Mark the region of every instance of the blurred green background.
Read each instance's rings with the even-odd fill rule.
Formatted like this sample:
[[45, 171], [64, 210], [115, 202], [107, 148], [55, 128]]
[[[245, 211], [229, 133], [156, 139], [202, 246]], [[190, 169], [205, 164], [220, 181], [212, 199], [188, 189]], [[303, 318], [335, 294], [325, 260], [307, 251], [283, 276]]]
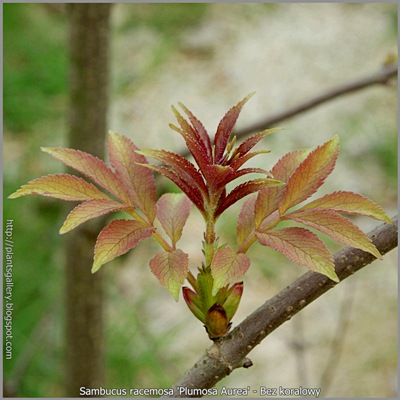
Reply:
[[[212, 130], [227, 109], [254, 89], [257, 93], [243, 112], [238, 126], [243, 127], [337, 85], [380, 69], [387, 54], [397, 45], [397, 9], [395, 4], [116, 4], [113, 9], [112, 30], [110, 128], [131, 137], [138, 146], [181, 150], [183, 142], [167, 129], [173, 119], [169, 106], [181, 100]], [[63, 358], [66, 350], [63, 344], [63, 239], [58, 232], [65, 215], [60, 201], [32, 197], [10, 201], [5, 198], [22, 184], [41, 175], [62, 171], [64, 167], [40, 151], [40, 146], [63, 146], [66, 140], [68, 63], [67, 56], [67, 18], [63, 4], [9, 4], [3, 4], [3, 60], [4, 108], [3, 163], [4, 220], [14, 219], [14, 281], [13, 360], [4, 362], [4, 380], [21, 397], [55, 397], [63, 395]], [[345, 334], [340, 366], [331, 377], [332, 383], [325, 395], [337, 397], [385, 397], [394, 395], [397, 363], [397, 254], [389, 254], [384, 261], [367, 268], [311, 306], [273, 334], [250, 355], [256, 365], [248, 371], [237, 371], [221, 384], [232, 387], [261, 386], [318, 386], [338, 321], [344, 318], [341, 307], [352, 293], [351, 323]], [[141, 246], [133, 253], [108, 265], [107, 298], [107, 378], [106, 387], [170, 387], [209, 344], [206, 334], [181, 301], [177, 305], [152, 275], [147, 265], [153, 246]], [[340, 188], [363, 193], [381, 204], [390, 216], [395, 214], [397, 198], [397, 91], [395, 83], [388, 87], [375, 87], [334, 101], [281, 124], [286, 130], [269, 138], [265, 145], [273, 152], [261, 161], [266, 169], [283, 154], [295, 148], [315, 146], [336, 134], [340, 135], [342, 149], [337, 168], [322, 190], [329, 192]], [[305, 271], [270, 250], [256, 247], [251, 249], [252, 267], [245, 280], [245, 293], [234, 324]], [[200, 260], [201, 220], [194, 214], [181, 245], [193, 255], [192, 267]], [[237, 208], [233, 217], [222, 219], [219, 227], [221, 238], [234, 241]], [[369, 230], [378, 223], [362, 219], [357, 220], [362, 229]]]

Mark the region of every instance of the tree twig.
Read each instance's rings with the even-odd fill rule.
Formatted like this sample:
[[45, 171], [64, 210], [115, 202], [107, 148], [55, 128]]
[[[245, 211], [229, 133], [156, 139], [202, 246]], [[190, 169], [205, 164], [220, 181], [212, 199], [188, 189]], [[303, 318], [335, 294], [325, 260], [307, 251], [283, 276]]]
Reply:
[[[320, 274], [309, 271], [302, 276], [274, 297], [268, 300], [237, 326], [225, 340], [215, 344], [205, 352], [191, 369], [187, 371], [180, 381], [174, 387], [174, 397], [190, 397], [187, 392], [179, 394], [179, 387], [205, 389], [210, 388], [237, 368], [252, 366], [251, 362], [246, 356], [264, 339], [277, 328], [316, 299], [338, 284]], [[346, 247], [334, 255], [335, 267], [336, 272], [341, 282], [376, 259], [373, 255], [357, 249]], [[383, 256], [396, 247], [398, 229], [397, 216], [393, 220], [393, 224], [382, 224], [367, 234]]]
[[324, 92], [293, 107], [268, 117], [245, 128], [235, 131], [235, 133], [238, 138], [246, 136], [254, 132], [263, 130], [274, 126], [282, 121], [295, 116], [301, 113], [309, 110], [317, 106], [341, 96], [352, 93], [365, 88], [375, 85], [386, 85], [393, 78], [397, 76], [398, 70], [397, 65], [389, 64], [391, 65], [385, 66], [378, 71], [362, 78], [349, 82]]

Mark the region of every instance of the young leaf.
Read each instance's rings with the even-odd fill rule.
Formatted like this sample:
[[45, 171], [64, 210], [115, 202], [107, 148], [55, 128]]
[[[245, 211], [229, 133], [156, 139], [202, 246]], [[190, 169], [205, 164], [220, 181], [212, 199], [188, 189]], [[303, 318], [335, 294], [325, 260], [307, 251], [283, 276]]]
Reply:
[[185, 280], [189, 270], [188, 265], [188, 255], [179, 249], [176, 249], [171, 252], [165, 252], [156, 254], [150, 261], [150, 269], [164, 287], [166, 287], [173, 296], [176, 301], [178, 301], [180, 288]]
[[335, 240], [348, 246], [357, 248], [370, 253], [376, 257], [381, 259], [381, 255], [368, 237], [356, 226], [348, 219], [342, 216], [335, 211], [330, 209], [311, 209], [309, 210], [298, 211], [285, 215], [284, 218], [296, 221], [304, 224], [318, 230], [331, 237]]
[[171, 107], [181, 127], [179, 128], [172, 124], [169, 124], [170, 128], [178, 132], [183, 137], [190, 152], [193, 156], [200, 169], [204, 170], [205, 167], [211, 163], [208, 157], [208, 151], [201, 138], [185, 119], [183, 118], [175, 107]]
[[334, 270], [334, 264], [332, 256], [322, 241], [312, 232], [303, 228], [293, 227], [283, 229], [256, 233], [259, 241], [262, 245], [270, 247], [281, 253], [294, 262], [307, 267], [313, 271], [318, 272], [325, 275], [334, 281], [340, 282]]
[[185, 194], [167, 193], [160, 197], [157, 203], [157, 217], [167, 234], [171, 239], [174, 247], [181, 237], [183, 228], [189, 215], [192, 204]]
[[202, 213], [205, 211], [204, 204], [204, 199], [203, 195], [198, 188], [190, 185], [187, 181], [182, 178], [176, 173], [169, 168], [150, 164], [146, 164], [146, 167], [155, 171], [163, 175], [169, 179], [179, 187], [189, 198], [192, 202]]
[[121, 210], [129, 208], [130, 207], [110, 199], [92, 199], [94, 200], [89, 200], [79, 205], [72, 210], [66, 219], [63, 225], [60, 230], [60, 234], [63, 234], [75, 228], [79, 225], [89, 220], [114, 211]]
[[206, 195], [208, 191], [203, 179], [201, 175], [193, 164], [185, 158], [175, 153], [163, 150], [141, 149], [140, 154], [144, 154], [164, 163], [179, 176], [187, 181], [191, 186], [195, 187], [204, 194]]
[[259, 178], [261, 179], [252, 180], [239, 185], [231, 191], [221, 203], [215, 215], [218, 216], [229, 207], [242, 198], [250, 194], [258, 191], [264, 188], [268, 187], [279, 186], [283, 185], [283, 182], [274, 179], [264, 178]]
[[214, 149], [215, 153], [214, 158], [215, 163], [219, 164], [222, 159], [225, 150], [230, 136], [237, 120], [242, 108], [247, 101], [252, 97], [254, 93], [251, 93], [238, 103], [229, 110], [222, 119], [219, 124], [217, 130], [214, 140]]
[[302, 207], [300, 210], [306, 210], [315, 208], [322, 209], [332, 209], [347, 214], [356, 214], [363, 215], [380, 220], [388, 223], [392, 223], [392, 221], [386, 214], [380, 205], [369, 199], [359, 194], [346, 191], [338, 191], [326, 195], [311, 202]]
[[70, 201], [83, 201], [93, 199], [109, 199], [109, 197], [98, 189], [93, 185], [78, 177], [67, 174], [55, 174], [41, 177], [33, 180], [24, 185], [14, 193], [9, 196], [10, 199], [17, 198], [21, 196], [36, 194]]
[[256, 228], [260, 227], [263, 221], [275, 211], [277, 210], [282, 195], [284, 190], [284, 186], [277, 186], [263, 189], [258, 192], [257, 200], [255, 204], [255, 224]]
[[287, 210], [303, 201], [312, 195], [323, 183], [326, 178], [333, 170], [339, 151], [339, 138], [336, 136], [329, 141], [313, 150], [301, 163], [290, 177], [287, 183], [279, 208], [280, 214], [283, 215]]
[[218, 290], [228, 284], [238, 280], [240, 278], [246, 273], [250, 266], [250, 261], [246, 255], [242, 253], [237, 253], [228, 247], [226, 247], [216, 251], [211, 264], [211, 270], [214, 281], [212, 292], [213, 297], [217, 294]]
[[95, 273], [102, 265], [127, 252], [138, 244], [142, 240], [151, 236], [154, 230], [153, 228], [148, 228], [141, 223], [135, 220], [114, 220], [100, 232], [96, 242], [94, 254], [94, 261], [92, 269], [92, 273]]
[[42, 151], [46, 152], [70, 167], [78, 171], [91, 179], [110, 193], [119, 199], [124, 203], [128, 205], [132, 205], [132, 202], [126, 190], [120, 181], [111, 169], [100, 159], [92, 155], [79, 150], [59, 148], [45, 148], [41, 147]]
[[178, 103], [181, 108], [182, 108], [189, 118], [190, 121], [196, 133], [203, 143], [204, 144], [204, 148], [206, 153], [208, 162], [211, 164], [212, 162], [212, 150], [211, 141], [209, 136], [206, 130], [203, 125], [191, 112], [191, 111], [186, 108], [182, 103]]
[[154, 221], [156, 210], [156, 190], [154, 177], [152, 171], [137, 163], [146, 164], [147, 162], [146, 158], [136, 152], [137, 148], [132, 141], [126, 137], [113, 132], [109, 132], [108, 147], [110, 161], [122, 183], [128, 192], [135, 206], [139, 208], [149, 219], [150, 223]]
[[281, 157], [271, 170], [271, 173], [274, 178], [286, 182], [297, 168], [302, 161], [308, 156], [311, 150], [309, 149], [300, 149], [288, 153]]
[[237, 235], [238, 253], [244, 253], [248, 245], [250, 240], [254, 237], [255, 233], [255, 207], [256, 197], [252, 196], [245, 200], [242, 207], [238, 218], [237, 225]]
[[237, 156], [237, 155], [241, 157], [248, 153], [254, 146], [266, 136], [270, 134], [279, 130], [281, 129], [279, 128], [274, 128], [272, 129], [268, 129], [259, 133], [255, 134], [251, 136], [247, 139], [233, 152], [232, 157], [233, 158]]

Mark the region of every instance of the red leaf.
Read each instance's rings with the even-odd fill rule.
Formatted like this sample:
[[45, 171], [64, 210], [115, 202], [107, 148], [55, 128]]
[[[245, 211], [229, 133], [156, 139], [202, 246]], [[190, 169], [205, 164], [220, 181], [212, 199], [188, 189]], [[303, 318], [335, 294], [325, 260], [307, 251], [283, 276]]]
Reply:
[[190, 125], [180, 114], [175, 107], [171, 107], [181, 127], [181, 129], [170, 123], [170, 128], [176, 131], [182, 135], [190, 152], [193, 156], [201, 170], [204, 170], [205, 167], [210, 164], [210, 160], [208, 158], [208, 151], [199, 135], [196, 132]]
[[251, 136], [247, 139], [238, 147], [236, 151], [233, 152], [232, 158], [233, 158], [237, 155], [242, 156], [246, 154], [260, 141], [266, 136], [278, 130], [280, 130], [280, 128], [275, 128], [271, 129], [268, 129], [264, 131]]
[[250, 99], [254, 93], [251, 93], [238, 103], [234, 106], [228, 111], [220, 122], [214, 139], [215, 152], [214, 159], [215, 163], [219, 164], [223, 157], [228, 141], [242, 108], [246, 102]]
[[63, 234], [75, 228], [86, 221], [117, 210], [129, 209], [130, 207], [110, 199], [107, 200], [103, 199], [92, 199], [94, 200], [89, 200], [79, 205], [72, 210], [66, 219], [63, 225], [60, 230], [60, 234]]
[[369, 199], [359, 194], [346, 191], [339, 191], [326, 195], [307, 204], [298, 211], [315, 208], [324, 209], [332, 209], [347, 214], [356, 214], [363, 215], [380, 220], [388, 223], [392, 223], [392, 221], [385, 213], [381, 206]]
[[83, 152], [79, 150], [59, 148], [42, 148], [43, 151], [48, 153], [68, 166], [78, 171], [88, 177], [101, 186], [124, 203], [129, 205], [133, 205], [127, 191], [119, 179], [109, 167], [100, 159], [88, 153]]
[[41, 177], [33, 180], [24, 185], [14, 193], [9, 196], [10, 199], [17, 198], [21, 196], [30, 195], [34, 194], [61, 199], [69, 201], [83, 201], [93, 199], [109, 199], [109, 197], [98, 189], [93, 185], [78, 177], [67, 174], [55, 174]]
[[179, 187], [189, 198], [196, 206], [201, 212], [205, 212], [204, 205], [204, 199], [202, 194], [197, 187], [193, 187], [186, 181], [180, 177], [180, 176], [170, 169], [166, 167], [162, 167], [150, 164], [149, 163], [146, 167], [156, 171], [163, 175], [169, 179]]
[[188, 255], [179, 249], [177, 249], [170, 252], [157, 253], [150, 261], [150, 266], [151, 270], [163, 286], [167, 288], [173, 296], [176, 301], [178, 301], [179, 293], [181, 287], [189, 271], [188, 264]]
[[322, 241], [313, 233], [306, 229], [294, 227], [271, 231], [261, 232], [256, 233], [259, 241], [262, 245], [270, 247], [281, 253], [294, 262], [301, 265], [305, 266], [314, 271], [325, 275], [336, 282], [340, 281], [339, 280], [334, 270], [334, 264], [332, 256]]
[[160, 197], [157, 203], [157, 217], [167, 234], [171, 239], [174, 247], [177, 242], [178, 242], [181, 237], [183, 229], [189, 215], [192, 204], [185, 194], [167, 193]]
[[146, 227], [141, 223], [135, 220], [114, 220], [100, 232], [96, 242], [94, 256], [94, 261], [92, 269], [92, 273], [95, 273], [102, 265], [127, 252], [138, 244], [142, 240], [151, 236], [154, 230], [155, 229]]
[[229, 207], [235, 203], [242, 198], [250, 194], [258, 191], [264, 188], [274, 186], [278, 186], [282, 185], [282, 182], [273, 179], [265, 178], [259, 178], [261, 179], [252, 180], [241, 184], [231, 191], [221, 203], [215, 215], [218, 216]]
[[233, 161], [229, 164], [232, 169], [237, 170], [246, 162], [255, 156], [262, 154], [270, 153], [270, 150], [261, 150], [259, 151], [253, 152], [245, 154], [246, 155], [241, 156]]
[[318, 230], [331, 237], [335, 240], [348, 246], [357, 248], [370, 253], [376, 257], [381, 259], [381, 255], [368, 237], [356, 226], [348, 219], [340, 215], [336, 211], [329, 209], [312, 209], [308, 210], [298, 211], [286, 215], [285, 218], [299, 222]]
[[189, 185], [195, 187], [205, 195], [207, 195], [208, 191], [203, 179], [201, 175], [192, 163], [183, 157], [178, 154], [171, 152], [163, 150], [142, 149], [140, 152], [162, 162], [172, 169], [179, 177], [187, 181]]
[[211, 270], [214, 281], [212, 293], [213, 297], [217, 294], [218, 290], [228, 284], [238, 280], [240, 278], [246, 273], [250, 266], [250, 261], [246, 255], [242, 253], [237, 253], [228, 247], [226, 247], [216, 251], [211, 264]]
[[110, 161], [122, 183], [128, 192], [135, 206], [141, 210], [148, 218], [150, 222], [154, 222], [156, 205], [156, 190], [154, 178], [152, 171], [137, 163], [147, 164], [146, 158], [136, 152], [137, 148], [132, 141], [125, 137], [114, 132], [109, 132], [108, 147]]
[[193, 127], [196, 133], [201, 140], [203, 142], [205, 151], [207, 155], [208, 163], [212, 164], [212, 150], [211, 141], [209, 136], [206, 130], [203, 125], [182, 103], [178, 103], [180, 106], [188, 116]]
[[241, 211], [238, 218], [237, 227], [237, 234], [238, 252], [245, 253], [249, 244], [251, 240], [255, 235], [255, 203], [257, 198], [254, 196], [247, 198], [243, 205]]
[[300, 164], [288, 180], [279, 208], [280, 214], [283, 215], [287, 210], [303, 201], [312, 195], [323, 183], [326, 178], [333, 170], [339, 151], [339, 138], [336, 136], [329, 141], [313, 150]]

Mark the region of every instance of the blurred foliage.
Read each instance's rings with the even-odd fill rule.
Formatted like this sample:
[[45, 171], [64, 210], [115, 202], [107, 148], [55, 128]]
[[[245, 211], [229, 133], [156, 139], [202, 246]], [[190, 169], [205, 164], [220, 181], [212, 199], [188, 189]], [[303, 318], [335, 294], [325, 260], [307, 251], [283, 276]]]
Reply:
[[133, 5], [127, 9], [128, 13], [124, 22], [120, 25], [119, 30], [122, 33], [132, 28], [141, 27], [145, 27], [156, 30], [170, 40], [175, 39], [181, 35], [183, 29], [191, 28], [200, 23], [205, 16], [210, 4], [205, 3], [195, 3], [191, 4], [179, 3], [158, 4], [156, 8], [152, 3], [142, 3]]
[[28, 4], [4, 3], [3, 8], [3, 71], [3, 107], [5, 127], [15, 133], [33, 131], [36, 122], [61, 116], [62, 109], [59, 99], [66, 92], [67, 66], [66, 25], [65, 15], [56, 13], [51, 16], [42, 5], [34, 4]]

